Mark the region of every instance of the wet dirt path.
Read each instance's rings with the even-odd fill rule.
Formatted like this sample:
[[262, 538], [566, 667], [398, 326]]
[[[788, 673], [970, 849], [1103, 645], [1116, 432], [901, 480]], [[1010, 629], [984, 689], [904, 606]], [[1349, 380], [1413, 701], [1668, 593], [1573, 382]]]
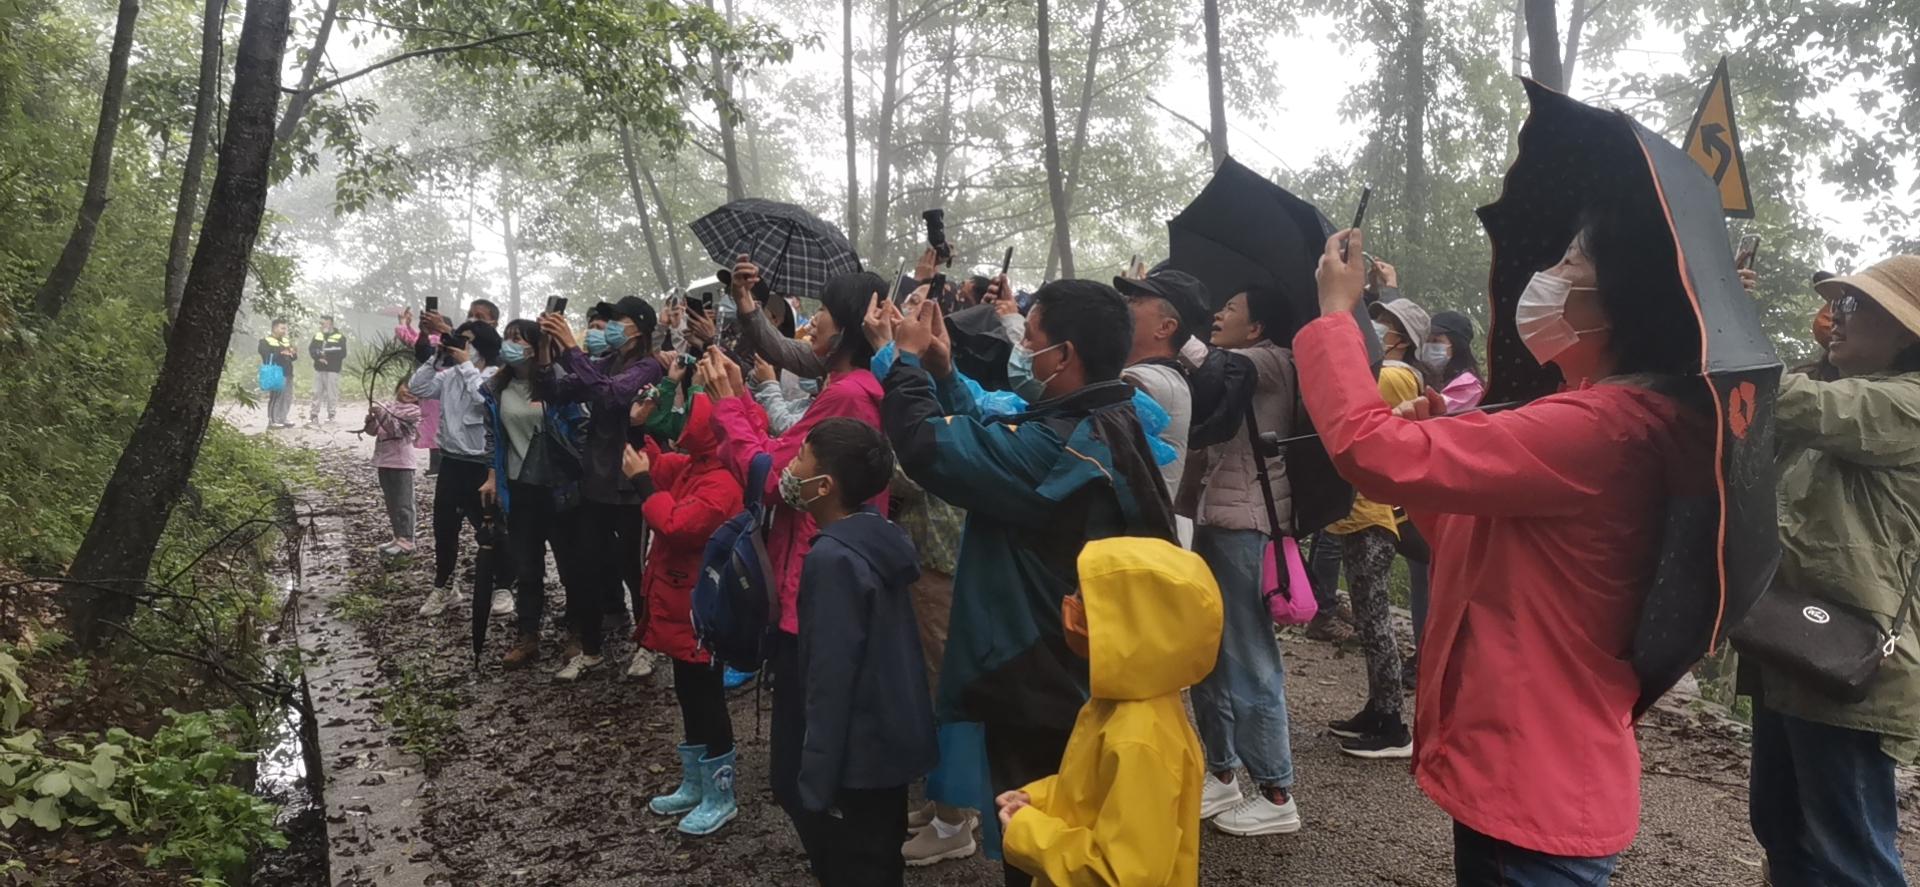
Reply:
[[[340, 514], [338, 583], [373, 604], [354, 625], [378, 663], [351, 671], [358, 679], [388, 684], [340, 689], [370, 699], [404, 677], [413, 693], [445, 702], [445, 723], [408, 810], [417, 811], [418, 831], [388, 822], [391, 802], [372, 802], [352, 850], [361, 858], [410, 859], [422, 881], [401, 880], [362, 866], [359, 881], [341, 879], [353, 860], [334, 859], [335, 883], [499, 885], [802, 885], [808, 882], [798, 844], [766, 790], [766, 720], [754, 708], [768, 701], [749, 692], [731, 700], [739, 748], [741, 816], [715, 837], [688, 840], [645, 810], [646, 799], [677, 782], [678, 717], [669, 686], [657, 678], [630, 682], [619, 677], [631, 648], [623, 634], [608, 642], [608, 663], [574, 684], [558, 683], [560, 592], [551, 581], [543, 661], [533, 669], [504, 673], [497, 664], [508, 643], [508, 628], [496, 621], [480, 671], [474, 671], [463, 608], [428, 621], [416, 613], [430, 579], [430, 554], [386, 565], [370, 550], [385, 539], [385, 522], [366, 440], [337, 430], [277, 432], [319, 450], [331, 507]], [[1290, 636], [1284, 641], [1300, 804], [1307, 828], [1293, 836], [1241, 839], [1205, 833], [1201, 881], [1206, 884], [1451, 885], [1449, 821], [1415, 789], [1403, 762], [1364, 762], [1343, 757], [1321, 725], [1351, 713], [1365, 697], [1364, 667], [1358, 654]], [[1644, 762], [1642, 827], [1614, 882], [1625, 887], [1759, 884], [1759, 852], [1746, 825], [1746, 754], [1738, 728], [1688, 702], [1668, 700], [1647, 718], [1640, 731]], [[971, 887], [998, 882], [998, 865], [978, 858], [908, 872], [914, 887]], [[342, 784], [392, 767], [337, 769], [338, 757], [329, 757], [329, 805], [359, 792]], [[1920, 846], [1909, 807], [1903, 840], [1911, 876], [1920, 877]], [[420, 477], [421, 516], [426, 517], [432, 482]]]

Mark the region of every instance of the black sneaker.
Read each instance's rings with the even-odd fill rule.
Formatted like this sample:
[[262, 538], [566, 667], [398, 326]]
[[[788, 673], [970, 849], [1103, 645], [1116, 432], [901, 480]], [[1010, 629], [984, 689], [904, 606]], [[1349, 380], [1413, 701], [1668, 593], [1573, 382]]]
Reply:
[[1332, 735], [1346, 739], [1356, 738], [1384, 731], [1391, 726], [1391, 722], [1367, 707], [1351, 718], [1329, 723], [1329, 731]]
[[1343, 740], [1340, 745], [1340, 750], [1350, 756], [1366, 759], [1406, 759], [1412, 756], [1412, 741], [1410, 733], [1404, 722], [1396, 720], [1385, 729], [1365, 735]]

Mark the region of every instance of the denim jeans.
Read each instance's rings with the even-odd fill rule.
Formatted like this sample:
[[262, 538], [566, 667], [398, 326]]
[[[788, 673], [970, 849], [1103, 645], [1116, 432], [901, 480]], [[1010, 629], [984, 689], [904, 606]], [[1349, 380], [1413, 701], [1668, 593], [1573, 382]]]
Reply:
[[1457, 887], [1604, 887], [1609, 884], [1617, 862], [1617, 855], [1591, 858], [1555, 856], [1522, 848], [1487, 836], [1456, 822], [1454, 826], [1454, 853]]
[[1222, 591], [1224, 623], [1220, 652], [1213, 672], [1192, 688], [1191, 698], [1209, 772], [1230, 772], [1244, 763], [1254, 781], [1263, 786], [1291, 787], [1294, 777], [1285, 694], [1285, 671], [1271, 616], [1260, 593], [1262, 558], [1267, 538], [1262, 532], [1199, 526], [1195, 530], [1194, 549], [1212, 569]]
[[1750, 780], [1750, 819], [1754, 835], [1765, 851], [1775, 887], [1896, 887], [1907, 884], [1899, 855], [1894, 761], [1882, 751], [1879, 734], [1814, 723], [1772, 711], [1756, 700], [1753, 719], [1753, 756]]

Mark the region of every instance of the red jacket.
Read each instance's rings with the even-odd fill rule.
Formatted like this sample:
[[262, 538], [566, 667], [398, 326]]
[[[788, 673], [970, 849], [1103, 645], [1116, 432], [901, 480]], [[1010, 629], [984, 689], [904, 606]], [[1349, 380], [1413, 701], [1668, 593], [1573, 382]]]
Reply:
[[677, 445], [684, 452], [661, 453], [650, 439], [647, 446], [655, 492], [642, 503], [644, 518], [654, 535], [647, 559], [644, 584], [649, 616], [640, 643], [645, 647], [684, 662], [705, 663], [710, 657], [699, 646], [692, 626], [690, 594], [699, 577], [704, 549], [709, 538], [720, 526], [743, 509], [742, 487], [718, 457], [718, 445], [710, 418], [711, 408], [706, 395], [696, 395], [691, 402], [687, 423]]
[[1640, 688], [1628, 660], [1643, 595], [1653, 579], [1666, 499], [1712, 483], [1712, 426], [1663, 394], [1624, 384], [1600, 384], [1539, 399], [1522, 408], [1494, 415], [1479, 413], [1417, 422], [1394, 418], [1375, 388], [1357, 326], [1344, 315], [1314, 320], [1294, 341], [1304, 401], [1339, 471], [1364, 495], [1402, 503], [1434, 547], [1430, 604], [1419, 667], [1413, 769], [1421, 789], [1450, 816], [1473, 830], [1524, 848], [1555, 855], [1589, 857], [1617, 854], [1630, 844], [1637, 830], [1641, 771], [1632, 713]]

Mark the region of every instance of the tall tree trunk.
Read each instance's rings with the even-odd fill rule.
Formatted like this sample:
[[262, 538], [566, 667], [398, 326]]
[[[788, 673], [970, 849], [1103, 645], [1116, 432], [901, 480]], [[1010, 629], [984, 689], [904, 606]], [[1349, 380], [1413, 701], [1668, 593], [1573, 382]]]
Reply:
[[514, 228], [512, 198], [508, 179], [503, 173], [497, 198], [502, 221], [502, 240], [507, 266], [509, 290], [508, 295], [508, 318], [518, 318], [524, 316], [521, 312], [522, 282], [519, 269], [517, 236]]
[[618, 132], [628, 185], [640, 220], [644, 244], [647, 250], [658, 287], [664, 291], [673, 285], [669, 280], [655, 237], [650, 214], [640, 178], [639, 167], [629, 126], [623, 122], [619, 126]]
[[320, 22], [306, 57], [300, 80], [276, 128], [275, 135], [276, 142], [284, 142], [291, 138], [300, 121], [311, 106], [314, 95], [310, 90], [317, 81], [325, 62], [325, 54], [336, 19], [341, 0], [328, 0]]
[[124, 91], [135, 24], [140, 10], [138, 0], [120, 0], [119, 7], [87, 181], [77, 219], [68, 241], [35, 298], [36, 309], [48, 319], [57, 318], [73, 291], [88, 261], [97, 232], [98, 223], [107, 206], [113, 154], [124, 98]]
[[860, 221], [857, 149], [857, 118], [855, 112], [853, 72], [853, 0], [842, 0], [843, 48], [842, 71], [843, 78], [842, 105], [845, 136], [847, 179], [845, 224], [849, 241], [857, 250], [860, 243]]
[[[731, 104], [732, 94], [731, 76], [725, 66], [720, 50], [716, 46], [711, 55], [711, 62], [715, 84], [727, 101], [717, 105], [721, 140], [721, 149], [729, 201], [736, 201], [744, 198], [746, 194], [735, 133], [735, 121], [727, 106]], [[711, 11], [715, 9], [713, 0], [706, 0], [706, 6]]]
[[888, 250], [888, 237], [891, 206], [891, 179], [894, 117], [898, 100], [899, 58], [904, 40], [899, 21], [899, 0], [886, 0], [885, 40], [881, 104], [875, 126], [874, 183], [871, 200], [871, 225], [868, 264], [882, 262]]
[[164, 276], [165, 305], [168, 323], [176, 323], [184, 291], [193, 225], [197, 212], [205, 159], [211, 140], [211, 127], [220, 77], [225, 0], [206, 0], [203, 21], [200, 66], [195, 112], [173, 224]]
[[1524, 73], [1522, 63], [1526, 37], [1526, 4], [1529, 0], [1513, 0], [1513, 25], [1511, 31], [1511, 42], [1509, 63], [1512, 76], [1521, 77]]
[[[1091, 104], [1095, 90], [1098, 62], [1101, 51], [1108, 0], [1097, 0], [1093, 25], [1090, 33], [1086, 68], [1080, 92], [1080, 100], [1073, 138], [1066, 160], [1065, 193], [1065, 205], [1069, 213], [1073, 209], [1081, 168], [1081, 158], [1086, 144]], [[1050, 242], [1047, 264], [1047, 278], [1052, 279], [1056, 267], [1057, 249]]]
[[236, 314], [242, 302], [251, 253], [260, 228], [267, 194], [290, 0], [252, 0], [246, 4], [225, 131], [201, 236], [188, 274], [186, 296], [145, 409], [110, 478], [69, 574], [80, 582], [63, 593], [81, 649], [98, 649], [112, 623], [123, 623], [133, 612], [134, 598], [148, 574], [158, 544], [175, 505], [185, 492], [210, 420]]
[[[741, 127], [744, 131], [747, 145], [746, 155], [747, 159], [748, 186], [753, 194], [765, 197], [762, 182], [762, 164], [757, 135], [757, 116], [749, 113], [741, 122]], [[731, 26], [735, 24], [735, 13], [734, 0], [725, 0], [724, 13], [727, 24]], [[739, 84], [739, 102], [744, 111], [749, 102], [747, 81], [743, 78]]]
[[1586, 0], [1573, 0], [1569, 18], [1562, 69], [1562, 77], [1567, 89], [1571, 89], [1575, 79], [1576, 68], [1580, 52], [1584, 27], [1592, 10]]
[[[171, 231], [163, 279], [163, 299], [168, 331], [177, 318], [183, 293], [193, 225], [197, 212], [207, 150], [212, 141], [212, 116], [217, 97], [222, 45], [221, 28], [225, 5], [224, 0], [206, 0], [202, 31], [201, 62], [195, 106], [195, 114]], [[170, 154], [170, 144], [163, 147], [163, 162]], [[162, 142], [171, 142], [169, 133]]]
[[955, 52], [957, 28], [950, 22], [945, 39], [941, 43], [940, 94], [938, 143], [934, 151], [935, 167], [931, 204], [945, 207], [948, 183], [948, 168], [952, 151], [953, 131], [952, 98], [955, 69]]
[[1053, 95], [1049, 0], [1039, 0], [1037, 7], [1037, 48], [1044, 145], [1044, 161], [1053, 216], [1053, 250], [1059, 257], [1063, 276], [1070, 279], [1075, 275], [1070, 235], [1069, 220], [1060, 156], [1056, 108]]
[[1204, 0], [1203, 10], [1210, 119], [1209, 142], [1213, 164], [1217, 168], [1229, 157], [1225, 108], [1223, 67], [1220, 40], [1220, 28], [1218, 0]]
[[1408, 247], [1419, 248], [1424, 240], [1427, 210], [1428, 172], [1426, 150], [1426, 119], [1431, 101], [1425, 56], [1429, 30], [1426, 0], [1407, 0], [1404, 15], [1406, 30], [1406, 47], [1402, 67], [1406, 81], [1403, 136], [1406, 156], [1404, 223], [1404, 238]]
[[1566, 83], [1563, 71], [1556, 15], [1555, 0], [1524, 0], [1525, 17], [1529, 42], [1529, 62], [1532, 79], [1554, 90], [1565, 91]]
[[686, 286], [687, 280], [682, 267], [681, 249], [671, 205], [664, 198], [649, 167], [642, 161], [638, 164], [640, 175], [660, 213], [661, 223], [665, 230], [668, 243], [668, 250], [673, 276], [670, 287]]

